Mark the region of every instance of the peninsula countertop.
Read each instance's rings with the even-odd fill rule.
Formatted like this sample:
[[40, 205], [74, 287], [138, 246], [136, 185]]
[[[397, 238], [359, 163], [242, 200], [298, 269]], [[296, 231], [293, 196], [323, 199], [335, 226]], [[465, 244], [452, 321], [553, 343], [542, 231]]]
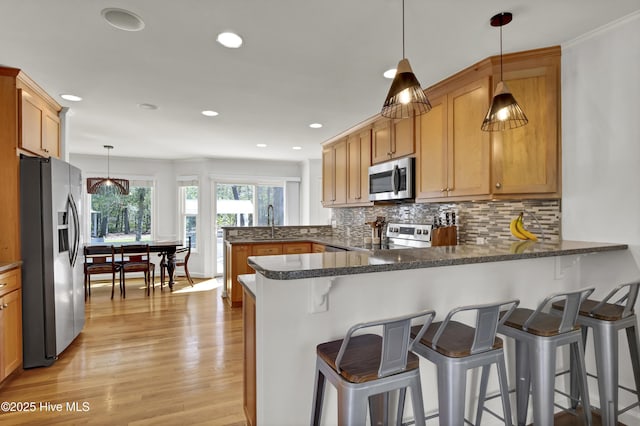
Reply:
[[602, 243], [564, 240], [556, 242], [535, 242], [507, 241], [493, 244], [475, 245], [464, 245], [411, 249], [387, 250], [362, 250], [338, 252], [265, 256], [250, 256], [247, 263], [257, 272], [270, 279], [281, 280], [288, 280], [379, 272], [492, 262], [601, 252], [629, 249], [627, 244]]

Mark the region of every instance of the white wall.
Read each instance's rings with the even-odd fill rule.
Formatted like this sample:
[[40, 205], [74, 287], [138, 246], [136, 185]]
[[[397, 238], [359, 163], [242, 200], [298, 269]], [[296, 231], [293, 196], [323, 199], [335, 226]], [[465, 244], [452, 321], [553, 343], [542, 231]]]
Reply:
[[304, 162], [302, 167], [303, 173], [302, 192], [302, 225], [323, 225], [330, 224], [331, 216], [331, 209], [323, 207], [321, 202], [322, 198], [322, 160], [318, 159], [311, 159]]
[[565, 239], [629, 243], [636, 259], [640, 260], [640, 93], [640, 11], [623, 19], [579, 38], [562, 47], [562, 151], [563, 165], [562, 234]]
[[[562, 153], [563, 163], [562, 234], [564, 239], [627, 243], [636, 263], [640, 264], [640, 31], [640, 11], [621, 20], [579, 38], [562, 47]], [[626, 338], [621, 336], [619, 341], [620, 383], [633, 388], [633, 378]], [[634, 408], [620, 420], [627, 424], [640, 424], [640, 413]], [[587, 347], [587, 370], [595, 372], [591, 339]], [[627, 406], [634, 400], [628, 392], [620, 392], [621, 406]], [[604, 283], [609, 289], [620, 283], [611, 278], [617, 271], [611, 270], [607, 273], [609, 281]], [[591, 399], [598, 404], [596, 383], [590, 382]], [[640, 300], [636, 305], [636, 312], [640, 307]]]

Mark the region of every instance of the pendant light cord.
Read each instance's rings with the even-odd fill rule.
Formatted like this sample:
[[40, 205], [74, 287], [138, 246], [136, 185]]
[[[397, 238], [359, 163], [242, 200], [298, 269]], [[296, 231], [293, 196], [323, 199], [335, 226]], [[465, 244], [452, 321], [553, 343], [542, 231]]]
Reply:
[[501, 71], [500, 77], [500, 81], [503, 81], [503, 56], [502, 35], [502, 29], [504, 25], [504, 14], [500, 19], [500, 73]]
[[402, 0], [402, 56], [403, 60], [406, 56], [405, 55], [405, 0]]

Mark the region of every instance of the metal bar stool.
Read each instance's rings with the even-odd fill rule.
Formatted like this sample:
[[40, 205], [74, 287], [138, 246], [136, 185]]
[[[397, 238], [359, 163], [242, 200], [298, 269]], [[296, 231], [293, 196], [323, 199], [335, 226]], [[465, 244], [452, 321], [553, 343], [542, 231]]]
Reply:
[[[576, 324], [579, 305], [595, 290], [591, 288], [570, 292], [553, 294], [544, 299], [535, 311], [524, 308], [517, 308], [503, 324], [498, 327], [498, 332], [515, 339], [516, 347], [516, 392], [518, 425], [525, 425], [526, 421], [530, 387], [532, 391], [533, 413], [533, 425], [552, 425], [554, 421], [554, 388], [556, 372], [556, 350], [561, 346], [570, 345], [571, 357], [576, 366], [576, 376], [580, 392], [584, 414], [587, 425], [592, 425], [591, 407], [590, 407], [580, 327]], [[553, 301], [563, 300], [566, 308], [561, 317], [543, 312]]]
[[[638, 295], [640, 281], [617, 286], [601, 301], [587, 299], [580, 305], [578, 322], [582, 327], [583, 347], [585, 347], [589, 327], [593, 330], [593, 334], [601, 416], [603, 425], [617, 425], [618, 415], [640, 405], [640, 340], [634, 308]], [[619, 387], [618, 368], [619, 363], [618, 344], [618, 332], [623, 329], [626, 331], [636, 390], [627, 389], [638, 397], [638, 402], [622, 409], [618, 409], [618, 391]], [[553, 303], [551, 312], [560, 315], [565, 311], [563, 302]], [[571, 395], [577, 399], [578, 390], [572, 385]], [[610, 300], [621, 294], [623, 295], [617, 301], [609, 303]], [[574, 371], [572, 367], [572, 384], [574, 384]]]
[[[497, 365], [505, 424], [512, 426], [507, 377], [502, 340], [496, 336], [498, 325], [504, 322], [519, 304], [518, 299], [500, 303], [460, 307], [450, 311], [443, 322], [432, 323], [420, 339], [420, 327], [412, 327], [412, 334], [416, 342], [412, 351], [436, 364], [438, 388], [438, 414], [430, 417], [438, 416], [441, 425], [462, 425], [465, 421], [464, 416], [467, 370], [482, 366], [482, 374], [478, 407], [476, 415], [476, 424], [480, 424], [484, 407], [484, 403], [491, 364]], [[476, 311], [476, 328], [452, 320], [453, 316], [464, 311]], [[400, 390], [399, 408], [403, 407], [405, 390]], [[500, 308], [508, 306], [510, 307], [500, 320]]]
[[[354, 325], [348, 331], [344, 339], [323, 343], [318, 345], [311, 425], [319, 425], [322, 413], [325, 379], [327, 379], [336, 387], [338, 395], [338, 424], [343, 425], [362, 425], [366, 424], [367, 404], [370, 397], [386, 396], [389, 391], [410, 387], [416, 424], [425, 426], [422, 393], [421, 389], [418, 357], [410, 351], [414, 343], [410, 337], [411, 320], [424, 319], [424, 324], [418, 334], [420, 338], [435, 316], [435, 311], [423, 311], [418, 313], [382, 320]], [[382, 326], [382, 336], [371, 334], [352, 335], [359, 329]], [[378, 414], [370, 403], [370, 418], [378, 420]]]

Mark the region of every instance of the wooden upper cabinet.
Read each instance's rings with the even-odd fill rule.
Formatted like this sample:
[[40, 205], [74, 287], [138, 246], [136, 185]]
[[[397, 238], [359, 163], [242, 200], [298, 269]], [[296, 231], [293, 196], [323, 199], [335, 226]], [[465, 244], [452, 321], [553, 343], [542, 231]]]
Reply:
[[440, 94], [430, 99], [432, 110], [417, 117], [416, 122], [418, 146], [417, 151], [417, 199], [440, 199], [454, 197], [485, 196], [489, 194], [490, 134], [480, 131], [480, 125], [489, 106], [489, 75], [461, 84], [458, 80], [439, 86], [435, 92]]
[[39, 153], [42, 149], [42, 123], [43, 111], [39, 106], [35, 97], [26, 91], [19, 89], [21, 106], [19, 117], [21, 121], [21, 128], [20, 147], [34, 153]]
[[446, 189], [448, 185], [448, 169], [447, 108], [447, 96], [443, 95], [436, 98], [429, 98], [432, 108], [429, 112], [416, 117], [416, 198], [437, 198], [446, 196]]
[[42, 157], [54, 157], [59, 158], [60, 154], [60, 125], [59, 112], [60, 108], [58, 104], [53, 105], [44, 96], [24, 82], [18, 79], [17, 85], [19, 97], [19, 108], [18, 119], [20, 124], [19, 143], [20, 148]]
[[323, 148], [323, 206], [327, 207], [342, 206], [359, 203], [368, 203], [368, 169], [371, 159], [371, 135], [370, 130], [362, 130]]
[[383, 118], [374, 123], [372, 131], [372, 164], [384, 162], [394, 158], [402, 157], [414, 154], [415, 150], [414, 125], [414, 117], [404, 119], [396, 120]]
[[489, 194], [490, 134], [481, 130], [481, 124], [489, 107], [490, 78], [486, 76], [463, 86], [448, 95], [448, 183], [447, 191], [449, 197], [484, 195]]
[[348, 173], [348, 186], [347, 203], [351, 204], [368, 202], [369, 183], [368, 176], [368, 169], [371, 164], [371, 129], [367, 129], [348, 136], [347, 141]]
[[322, 204], [325, 206], [333, 204], [335, 200], [335, 149], [331, 146], [323, 147], [322, 156]]
[[346, 139], [334, 144], [335, 156], [335, 195], [334, 204], [345, 204], [347, 200], [347, 169], [348, 165], [347, 154], [347, 148]]
[[559, 154], [560, 141], [559, 128], [559, 110], [560, 48], [540, 50], [536, 56], [514, 54], [507, 56], [504, 62], [504, 79], [516, 100], [523, 110], [529, 121], [525, 126], [510, 130], [492, 133], [492, 191], [495, 196], [504, 195], [508, 197], [521, 194], [548, 197], [560, 197]]
[[322, 184], [323, 190], [323, 205], [328, 206], [346, 204], [347, 196], [347, 149], [346, 140], [342, 140], [338, 142], [327, 146], [323, 148], [323, 180]]

